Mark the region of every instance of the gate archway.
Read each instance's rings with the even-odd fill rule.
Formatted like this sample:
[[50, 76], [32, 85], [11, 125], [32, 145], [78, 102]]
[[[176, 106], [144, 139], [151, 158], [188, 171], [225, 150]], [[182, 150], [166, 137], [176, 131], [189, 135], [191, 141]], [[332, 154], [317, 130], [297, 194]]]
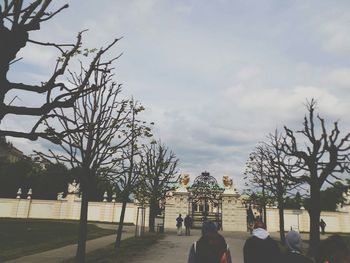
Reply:
[[196, 177], [192, 186], [188, 188], [189, 194], [189, 212], [192, 216], [193, 222], [193, 227], [201, 227], [203, 221], [208, 220], [216, 222], [220, 229], [222, 225], [222, 194], [224, 189], [219, 186], [216, 179], [207, 172], [203, 172], [201, 175]]

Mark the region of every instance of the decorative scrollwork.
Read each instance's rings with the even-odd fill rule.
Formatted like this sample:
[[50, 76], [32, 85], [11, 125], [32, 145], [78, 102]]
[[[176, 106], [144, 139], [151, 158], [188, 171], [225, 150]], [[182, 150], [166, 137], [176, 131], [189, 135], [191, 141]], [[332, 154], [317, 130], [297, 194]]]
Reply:
[[203, 172], [200, 176], [196, 177], [192, 186], [191, 186], [189, 190], [190, 194], [190, 199], [194, 202], [198, 201], [203, 200], [206, 202], [211, 202], [215, 203], [219, 200], [221, 199], [221, 194], [222, 196], [223, 189], [219, 187], [219, 186], [216, 179], [207, 172]]

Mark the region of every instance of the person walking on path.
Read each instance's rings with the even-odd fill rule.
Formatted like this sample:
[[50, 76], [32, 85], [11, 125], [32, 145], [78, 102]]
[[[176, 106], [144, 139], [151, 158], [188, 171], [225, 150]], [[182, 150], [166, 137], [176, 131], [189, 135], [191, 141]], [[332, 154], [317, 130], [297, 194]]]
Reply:
[[249, 231], [251, 235], [252, 233], [255, 220], [255, 218], [251, 205], [249, 205], [249, 208], [247, 210], [247, 231]]
[[188, 215], [187, 214], [184, 220], [185, 230], [185, 232], [186, 236], [190, 236], [190, 230], [192, 227], [192, 218]]
[[254, 229], [251, 236], [246, 241], [243, 249], [244, 263], [280, 263], [280, 252], [276, 241], [271, 238], [269, 234], [266, 230], [266, 226], [263, 222], [257, 221], [254, 226]]
[[323, 234], [325, 234], [325, 230], [326, 224], [324, 220], [322, 219], [321, 218], [320, 225], [322, 233]]
[[286, 263], [314, 263], [312, 262], [314, 261], [307, 257], [302, 254], [302, 241], [299, 232], [292, 230], [286, 235], [286, 244], [288, 248], [288, 252], [283, 257], [281, 261], [281, 262]]
[[183, 219], [180, 213], [179, 215], [176, 219], [177, 235], [179, 235], [179, 237], [182, 233], [182, 227]]
[[213, 222], [209, 221], [204, 221], [202, 228], [202, 235], [199, 240], [193, 243], [191, 247], [188, 259], [188, 263], [232, 263], [230, 251], [224, 237], [219, 234], [216, 226]]

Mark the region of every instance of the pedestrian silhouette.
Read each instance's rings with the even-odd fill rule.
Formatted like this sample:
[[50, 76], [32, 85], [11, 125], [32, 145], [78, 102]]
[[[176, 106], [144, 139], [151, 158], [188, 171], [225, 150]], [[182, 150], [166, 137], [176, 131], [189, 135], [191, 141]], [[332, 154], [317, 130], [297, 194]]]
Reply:
[[219, 234], [216, 226], [213, 222], [209, 221], [204, 221], [202, 227], [202, 235], [199, 240], [193, 243], [191, 247], [188, 259], [188, 263], [232, 263], [231, 258], [230, 251], [224, 237]]
[[190, 236], [190, 230], [192, 227], [192, 218], [188, 215], [187, 214], [184, 220], [185, 230], [185, 234], [186, 236]]
[[288, 250], [288, 251], [283, 257], [281, 261], [281, 262], [286, 263], [314, 263], [311, 259], [307, 257], [302, 254], [302, 240], [300, 235], [298, 231], [291, 230], [286, 236], [286, 243]]
[[179, 215], [176, 219], [177, 235], [181, 235], [182, 233], [182, 225], [183, 219], [180, 213]]
[[322, 218], [320, 221], [320, 227], [323, 235], [324, 233], [325, 235], [325, 230], [326, 224], [324, 220]]
[[246, 240], [243, 250], [244, 259], [244, 263], [258, 263], [262, 262], [271, 263], [280, 263], [280, 252], [276, 241], [271, 238], [269, 234], [266, 230], [266, 226], [262, 221], [257, 221], [254, 226], [254, 229], [251, 237]]

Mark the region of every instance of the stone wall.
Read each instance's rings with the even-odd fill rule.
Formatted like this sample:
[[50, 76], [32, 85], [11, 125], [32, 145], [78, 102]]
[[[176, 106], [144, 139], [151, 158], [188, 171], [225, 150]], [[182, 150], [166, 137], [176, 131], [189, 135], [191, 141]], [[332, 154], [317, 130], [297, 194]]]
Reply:
[[[80, 199], [73, 195], [68, 195], [67, 198], [60, 200], [47, 200], [25, 199], [19, 199], [0, 198], [0, 218], [25, 218], [38, 219], [79, 220], [81, 203]], [[119, 222], [122, 205], [121, 203], [111, 202], [89, 202], [88, 213], [88, 221], [108, 222], [115, 223]], [[136, 224], [137, 210], [138, 205], [134, 203], [127, 203], [124, 222]], [[146, 212], [146, 226], [148, 226], [148, 220], [149, 210], [147, 207]]]
[[[0, 198], [0, 218], [26, 218], [39, 219], [78, 220], [80, 215], [80, 208], [81, 202], [77, 195], [71, 194], [61, 200], [46, 200], [26, 199], [16, 198], [18, 199]], [[243, 205], [238, 195], [233, 193], [224, 193], [222, 201], [222, 226], [224, 231], [247, 231], [246, 218], [246, 209]], [[164, 227], [168, 229], [176, 229], [176, 219], [179, 213], [184, 217], [190, 210], [187, 191], [175, 191], [166, 199], [165, 210]], [[114, 202], [89, 202], [88, 216], [88, 220], [92, 221], [118, 223], [122, 204]], [[321, 218], [327, 223], [326, 231], [331, 232], [350, 233], [350, 205], [345, 205], [340, 212], [321, 212]], [[287, 232], [291, 228], [307, 232], [309, 231], [309, 216], [307, 210], [303, 209], [301, 210], [285, 210], [285, 229]], [[279, 230], [279, 217], [277, 208], [267, 208], [267, 226], [268, 230], [273, 232]], [[138, 205], [135, 203], [128, 203], [126, 209], [125, 218], [125, 222], [136, 224]], [[147, 208], [145, 214], [145, 221], [147, 227], [148, 225], [149, 209]]]
[[[321, 212], [321, 218], [327, 223], [326, 230], [327, 232], [340, 233], [350, 233], [350, 206], [348, 205], [343, 207], [343, 211], [337, 212], [333, 212], [325, 211]], [[309, 216], [308, 212], [304, 209], [299, 210], [285, 210], [284, 214], [285, 228], [286, 232], [292, 228], [304, 232], [308, 232], [310, 227]], [[279, 231], [279, 216], [277, 208], [267, 208], [267, 227], [269, 231]]]

